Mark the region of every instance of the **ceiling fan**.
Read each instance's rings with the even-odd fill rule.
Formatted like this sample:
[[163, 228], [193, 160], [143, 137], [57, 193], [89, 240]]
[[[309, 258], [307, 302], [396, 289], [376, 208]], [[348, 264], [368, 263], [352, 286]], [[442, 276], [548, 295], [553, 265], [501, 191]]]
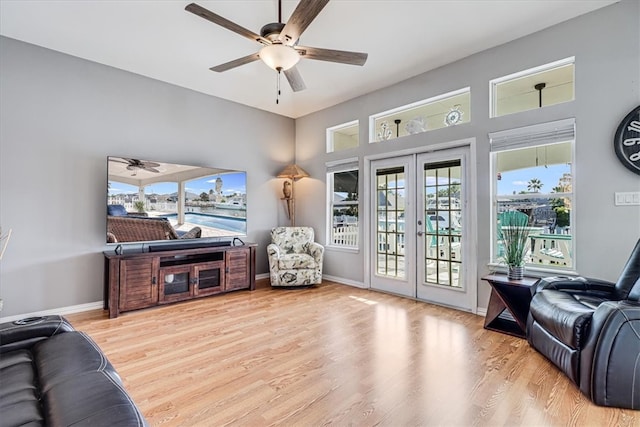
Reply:
[[293, 91], [297, 92], [306, 89], [305, 83], [295, 65], [303, 58], [363, 66], [369, 54], [364, 53], [300, 46], [298, 42], [301, 35], [330, 0], [301, 0], [286, 24], [282, 23], [281, 12], [281, 0], [278, 0], [278, 22], [265, 24], [261, 30], [259, 35], [194, 3], [187, 5], [185, 9], [190, 12], [238, 34], [263, 45], [259, 52], [222, 64], [209, 68], [213, 71], [223, 72], [248, 63], [261, 59], [266, 65], [280, 73], [284, 73]]
[[123, 158], [121, 160], [114, 158], [110, 158], [110, 161], [127, 164], [126, 169], [131, 171], [144, 170], [155, 173], [159, 173], [160, 171], [155, 169], [161, 165], [158, 163], [129, 158]]

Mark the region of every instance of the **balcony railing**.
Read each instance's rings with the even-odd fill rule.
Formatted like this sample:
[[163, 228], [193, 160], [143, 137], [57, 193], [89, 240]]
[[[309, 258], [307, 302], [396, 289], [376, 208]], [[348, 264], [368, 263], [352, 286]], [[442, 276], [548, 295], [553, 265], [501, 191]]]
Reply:
[[358, 246], [358, 225], [343, 225], [332, 228], [331, 237], [331, 244], [339, 246], [354, 247]]

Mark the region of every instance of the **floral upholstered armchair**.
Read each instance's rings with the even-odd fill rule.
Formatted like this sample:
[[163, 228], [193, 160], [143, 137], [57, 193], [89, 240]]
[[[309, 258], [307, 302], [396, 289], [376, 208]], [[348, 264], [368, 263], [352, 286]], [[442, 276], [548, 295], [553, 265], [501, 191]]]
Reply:
[[268, 257], [269, 261], [271, 286], [278, 287], [308, 286], [321, 283], [322, 277], [322, 267], [324, 247], [314, 241], [314, 230], [310, 227], [276, 227], [271, 230], [272, 243], [267, 246]]

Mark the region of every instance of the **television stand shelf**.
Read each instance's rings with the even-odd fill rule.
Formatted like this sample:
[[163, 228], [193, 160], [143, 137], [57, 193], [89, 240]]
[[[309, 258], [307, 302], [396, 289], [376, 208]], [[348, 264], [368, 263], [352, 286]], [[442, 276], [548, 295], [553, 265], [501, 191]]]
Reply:
[[105, 259], [105, 309], [109, 309], [109, 317], [114, 318], [123, 312], [243, 289], [255, 290], [255, 251], [258, 244], [248, 243], [241, 246], [216, 246], [148, 252], [141, 251], [118, 253], [111, 251], [103, 252]]

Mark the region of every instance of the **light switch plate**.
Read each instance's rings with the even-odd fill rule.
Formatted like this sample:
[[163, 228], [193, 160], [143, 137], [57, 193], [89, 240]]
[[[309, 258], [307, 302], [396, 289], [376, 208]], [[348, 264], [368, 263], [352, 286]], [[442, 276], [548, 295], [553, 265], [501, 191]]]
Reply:
[[615, 192], [615, 206], [625, 206], [640, 205], [640, 192]]

